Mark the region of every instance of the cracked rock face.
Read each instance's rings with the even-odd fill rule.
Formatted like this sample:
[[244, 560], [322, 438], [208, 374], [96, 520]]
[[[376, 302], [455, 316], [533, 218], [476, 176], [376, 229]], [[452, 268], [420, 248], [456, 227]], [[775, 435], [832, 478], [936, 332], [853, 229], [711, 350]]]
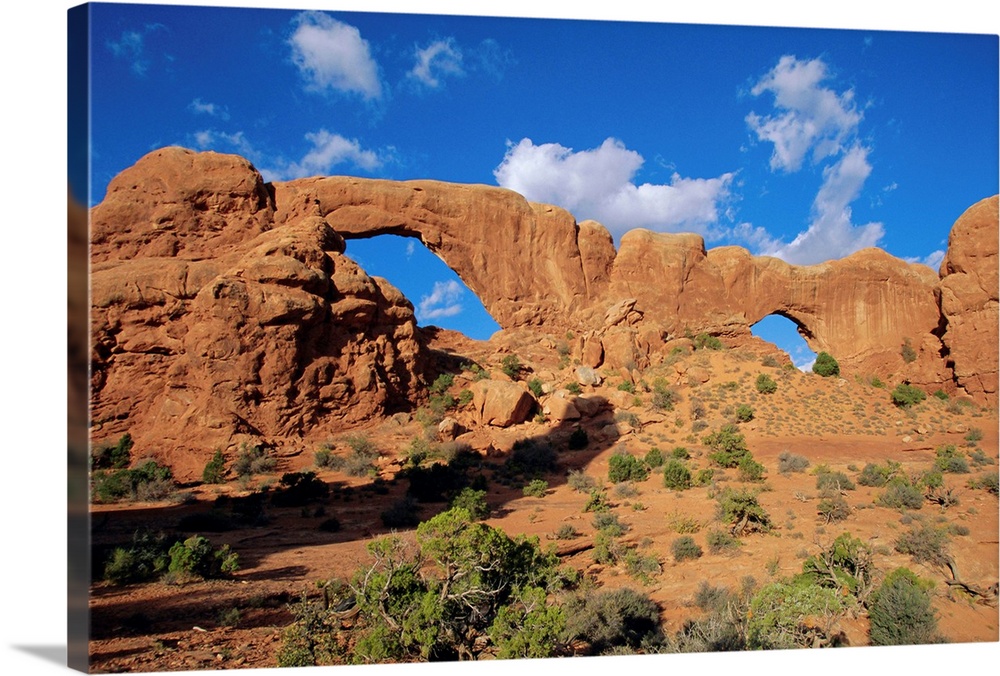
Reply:
[[[833, 353], [846, 376], [862, 375], [967, 393], [982, 404], [997, 404], [997, 197], [975, 204], [955, 223], [940, 273], [870, 248], [843, 259], [812, 266], [794, 266], [732, 246], [706, 250], [701, 236], [632, 230], [623, 237], [617, 252], [606, 228], [590, 220], [579, 223], [564, 209], [530, 202], [503, 188], [424, 181], [399, 182], [345, 177], [310, 178], [268, 185], [249, 162], [236, 156], [165, 147], [146, 156], [111, 182], [105, 200], [91, 211], [92, 414], [94, 438], [109, 438], [127, 431], [150, 448], [181, 449], [198, 473], [215, 447], [231, 448], [243, 441], [317, 438], [405, 406], [426, 389], [428, 356], [409, 301], [387, 281], [371, 277], [344, 255], [346, 239], [388, 234], [417, 237], [459, 275], [503, 328], [578, 335], [575, 354], [586, 366], [633, 370], [657, 363], [679, 339], [705, 332], [736, 346], [754, 343], [749, 327], [772, 313], [791, 318], [813, 350]], [[913, 361], [900, 357], [905, 342], [917, 353]]]

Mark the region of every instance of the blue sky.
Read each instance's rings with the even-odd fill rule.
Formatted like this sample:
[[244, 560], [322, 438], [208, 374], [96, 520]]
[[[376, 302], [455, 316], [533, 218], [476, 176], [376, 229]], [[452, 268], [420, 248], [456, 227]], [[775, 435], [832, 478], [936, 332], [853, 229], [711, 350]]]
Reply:
[[[531, 199], [565, 206], [579, 219], [596, 218], [617, 237], [632, 227], [701, 233], [710, 247], [733, 244], [804, 265], [840, 257], [867, 246], [879, 246], [899, 257], [938, 267], [951, 225], [967, 206], [998, 191], [997, 35], [761, 27], [234, 8], [98, 4], [92, 10], [92, 202], [101, 201], [109, 179], [149, 151], [167, 144], [243, 154], [271, 181], [340, 173], [401, 180], [417, 178], [506, 186]], [[446, 266], [414, 240], [380, 239], [348, 244], [348, 251], [371, 273], [387, 277], [413, 301], [420, 323], [447, 326], [484, 338], [498, 328]], [[788, 324], [761, 333], [792, 353]]]

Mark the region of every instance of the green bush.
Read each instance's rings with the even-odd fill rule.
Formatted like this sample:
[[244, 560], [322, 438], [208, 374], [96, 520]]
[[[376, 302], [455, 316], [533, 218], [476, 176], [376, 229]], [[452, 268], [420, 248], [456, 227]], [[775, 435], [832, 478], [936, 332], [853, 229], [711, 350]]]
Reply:
[[750, 422], [754, 417], [754, 412], [753, 408], [745, 404], [741, 404], [736, 408], [735, 413], [736, 420], [739, 422]]
[[517, 355], [512, 354], [504, 357], [501, 362], [501, 369], [504, 374], [513, 379], [516, 379], [519, 375], [523, 368], [521, 361]]
[[877, 503], [886, 507], [898, 509], [919, 509], [923, 506], [924, 497], [921, 490], [902, 477], [895, 477], [886, 484], [886, 489], [878, 496]]
[[261, 445], [257, 445], [249, 446], [243, 443], [241, 450], [231, 468], [237, 477], [250, 476], [256, 474], [269, 473], [275, 469], [277, 462]]
[[932, 396], [942, 401], [946, 401], [949, 399], [949, 395], [945, 391], [938, 389], [932, 393]]
[[432, 394], [445, 394], [452, 385], [454, 381], [454, 375], [449, 373], [443, 373], [437, 377], [429, 389]]
[[940, 642], [937, 632], [937, 620], [932, 608], [928, 585], [907, 568], [898, 568], [891, 572], [873, 593], [868, 603], [868, 612], [870, 623], [870, 640], [873, 645], [909, 645], [935, 643]]
[[773, 394], [777, 389], [777, 383], [768, 374], [762, 373], [758, 375], [755, 384], [756, 388], [759, 393], [766, 394]]
[[975, 489], [983, 489], [994, 495], [998, 495], [998, 488], [1000, 488], [1000, 479], [997, 471], [984, 473], [979, 477], [968, 482], [969, 487]]
[[548, 490], [549, 486], [547, 481], [540, 479], [536, 479], [531, 481], [523, 487], [523, 495], [530, 497], [543, 497]]
[[974, 446], [983, 439], [983, 433], [981, 429], [973, 427], [969, 431], [965, 436], [964, 439], [969, 446]]
[[836, 495], [821, 499], [817, 506], [817, 512], [820, 518], [823, 519], [825, 524], [841, 521], [847, 519], [851, 513], [851, 509], [846, 500], [841, 495]]
[[837, 491], [846, 490], [855, 490], [855, 484], [845, 473], [838, 471], [828, 471], [817, 474], [816, 481], [816, 486], [817, 490]]
[[900, 383], [894, 389], [891, 394], [892, 403], [898, 407], [905, 408], [912, 406], [923, 401], [926, 397], [925, 391], [906, 383]]
[[694, 339], [694, 345], [696, 350], [704, 349], [715, 350], [721, 350], [725, 347], [719, 338], [710, 335], [706, 333], [700, 333]]
[[608, 479], [613, 483], [618, 483], [628, 481], [643, 481], [647, 479], [649, 474], [649, 469], [643, 462], [623, 449], [620, 449], [613, 454], [609, 460], [609, 468]]
[[617, 390], [626, 392], [630, 394], [635, 394], [636, 390], [635, 385], [629, 380], [625, 380], [617, 386]]
[[662, 378], [656, 378], [653, 382], [653, 391], [652, 404], [656, 409], [668, 411], [672, 411], [679, 398], [676, 391], [670, 388], [666, 380]]
[[750, 482], [757, 482], [762, 480], [766, 469], [764, 465], [757, 462], [749, 453], [741, 459], [738, 465], [738, 473], [741, 481]]
[[735, 425], [730, 424], [724, 426], [717, 431], [705, 436], [702, 440], [712, 451], [707, 455], [711, 460], [722, 467], [729, 468], [737, 467], [742, 459], [750, 455], [744, 435], [740, 433]]
[[900, 349], [900, 353], [905, 363], [913, 363], [918, 357], [917, 353], [913, 347], [909, 338], [906, 338]]
[[226, 545], [215, 550], [207, 539], [199, 535], [195, 535], [181, 542], [176, 542], [169, 550], [168, 573], [179, 580], [196, 578], [209, 579], [223, 577], [239, 569], [239, 556]]
[[895, 548], [897, 552], [910, 555], [914, 561], [944, 567], [950, 562], [950, 556], [947, 551], [949, 536], [947, 529], [938, 527], [925, 523], [912, 524], [907, 532], [900, 534], [895, 543]]
[[225, 468], [225, 461], [221, 449], [216, 449], [212, 457], [205, 467], [203, 471], [202, 479], [204, 483], [213, 484], [220, 484], [224, 482]]
[[465, 487], [457, 494], [450, 504], [450, 508], [461, 508], [467, 510], [473, 520], [478, 520], [485, 519], [491, 512], [486, 500], [487, 490], [476, 490], [470, 487]]
[[715, 470], [711, 468], [702, 468], [693, 476], [693, 485], [698, 486], [707, 486], [711, 484], [715, 474]]
[[682, 460], [686, 460], [690, 458], [690, 453], [687, 448], [678, 446], [673, 449], [670, 454], [671, 457], [677, 459]]
[[627, 530], [627, 526], [621, 522], [617, 515], [608, 511], [606, 512], [599, 512], [595, 514], [592, 524], [596, 530], [605, 532], [612, 537], [618, 537], [624, 534]]
[[778, 582], [762, 587], [752, 598], [747, 616], [746, 633], [747, 647], [754, 650], [787, 649], [831, 645], [833, 637], [826, 634], [824, 627], [829, 625], [834, 618], [844, 610], [844, 603], [836, 590], [801, 581], [796, 583]]
[[589, 590], [569, 600], [566, 606], [567, 623], [564, 638], [567, 642], [578, 640], [587, 641], [593, 654], [601, 654], [615, 648], [629, 648], [636, 649], [642, 646], [656, 645], [663, 640], [660, 631], [659, 608], [648, 596], [628, 588], [620, 588], [612, 590]]
[[716, 496], [719, 519], [730, 525], [732, 534], [737, 536], [753, 532], [765, 532], [771, 529], [771, 518], [759, 503], [758, 498], [758, 492], [746, 489], [736, 489], [726, 488]]
[[529, 380], [527, 383], [528, 388], [535, 397], [538, 398], [542, 397], [543, 393], [543, 383], [540, 379], [536, 377]]
[[93, 448], [91, 459], [92, 469], [125, 469], [131, 464], [131, 451], [134, 446], [133, 439], [129, 433], [124, 433], [114, 445], [106, 443]]
[[647, 453], [644, 458], [645, 464], [652, 469], [656, 469], [664, 465], [665, 459], [660, 449], [656, 447], [652, 447]]
[[803, 563], [803, 571], [801, 577], [810, 583], [840, 591], [844, 590], [857, 598], [864, 597], [871, 586], [874, 567], [871, 548], [860, 540], [845, 532], [838, 536], [831, 545], [818, 554], [808, 557]]
[[893, 477], [898, 475], [901, 470], [901, 466], [899, 463], [889, 460], [886, 465], [879, 465], [872, 463], [867, 463], [862, 470], [857, 479], [857, 483], [863, 486], [874, 487], [881, 487], [886, 485]]
[[116, 547], [104, 565], [103, 578], [110, 583], [118, 585], [149, 581], [163, 574], [167, 569], [169, 563], [168, 548], [163, 534], [155, 535], [147, 531], [136, 531], [129, 546]]
[[574, 490], [579, 492], [588, 493], [597, 488], [597, 481], [592, 477], [579, 470], [571, 470], [568, 475], [567, 480], [567, 484]]
[[720, 530], [710, 530], [706, 536], [706, 542], [709, 548], [710, 553], [717, 554], [734, 551], [739, 548], [742, 544], [737, 537], [726, 531]]
[[785, 451], [778, 455], [778, 469], [779, 473], [784, 474], [795, 472], [804, 472], [811, 462], [806, 457]]
[[679, 459], [671, 458], [664, 466], [663, 470], [664, 486], [669, 489], [676, 490], [685, 490], [691, 487], [692, 479], [690, 470]]
[[964, 453], [958, 451], [954, 445], [949, 444], [938, 447], [936, 451], [935, 467], [942, 472], [953, 473], [969, 473], [969, 467]]
[[691, 536], [683, 536], [673, 541], [671, 549], [675, 561], [679, 562], [690, 559], [696, 559], [701, 557], [703, 553], [702, 549], [694, 540]]
[[93, 472], [93, 495], [99, 502], [114, 502], [124, 500], [156, 500], [164, 498], [174, 490], [171, 469], [151, 459], [147, 459], [134, 468], [107, 471], [101, 470]]
[[814, 364], [812, 368], [813, 373], [825, 377], [840, 376], [840, 368], [838, 362], [831, 355], [826, 352], [820, 352], [817, 356]]

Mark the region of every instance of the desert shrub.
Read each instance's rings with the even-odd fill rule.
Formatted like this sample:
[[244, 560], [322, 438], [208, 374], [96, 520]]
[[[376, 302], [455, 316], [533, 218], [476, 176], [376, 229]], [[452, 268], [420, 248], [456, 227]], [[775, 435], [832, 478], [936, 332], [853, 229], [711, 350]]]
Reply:
[[691, 457], [690, 452], [687, 448], [678, 446], [673, 449], [670, 454], [670, 457], [681, 460], [686, 460]]
[[247, 446], [245, 443], [241, 445], [241, 449], [233, 463], [232, 468], [237, 477], [242, 477], [266, 473], [273, 471], [276, 466], [276, 460], [260, 445]]
[[765, 532], [771, 529], [771, 518], [759, 503], [758, 498], [758, 492], [746, 489], [732, 489], [728, 488], [721, 491], [716, 498], [719, 519], [730, 525], [732, 534], [737, 536], [753, 532]]
[[735, 411], [735, 417], [738, 422], [750, 422], [754, 417], [754, 413], [753, 408], [746, 404], [738, 405]]
[[857, 483], [863, 486], [874, 487], [884, 487], [893, 477], [898, 475], [901, 470], [901, 466], [899, 463], [889, 460], [886, 465], [879, 465], [872, 463], [867, 463], [862, 470], [857, 479]]
[[846, 490], [855, 490], [855, 484], [845, 473], [838, 471], [828, 471], [817, 474], [816, 481], [816, 486], [817, 490], [837, 491]]
[[411, 495], [406, 495], [396, 501], [380, 514], [381, 521], [385, 527], [393, 529], [400, 528], [411, 528], [417, 526], [420, 522], [418, 511], [419, 507], [415, 499]]
[[969, 473], [969, 466], [964, 454], [957, 450], [955, 446], [950, 444], [941, 446], [936, 449], [935, 467], [943, 472], [952, 473]]
[[524, 486], [522, 490], [524, 495], [528, 497], [543, 497], [548, 490], [549, 486], [547, 481], [540, 479], [534, 479]]
[[435, 394], [445, 394], [452, 385], [454, 381], [454, 375], [449, 373], [441, 373], [433, 382], [429, 389], [430, 393]]
[[597, 488], [597, 481], [580, 470], [571, 470], [568, 475], [567, 480], [567, 484], [575, 491], [587, 493]]
[[753, 459], [752, 455], [748, 454], [739, 460], [738, 470], [739, 477], [741, 481], [750, 482], [762, 481], [766, 469], [764, 465]]
[[538, 587], [516, 591], [511, 601], [497, 610], [496, 617], [488, 630], [488, 635], [497, 649], [496, 656], [500, 659], [546, 658], [553, 656], [560, 649], [561, 643], [560, 639], [566, 627], [566, 613], [560, 605], [546, 603], [546, 591]]
[[332, 448], [329, 444], [324, 444], [314, 452], [314, 464], [317, 469], [334, 468], [337, 462], [337, 458], [334, 454]]
[[487, 490], [476, 490], [470, 487], [466, 487], [461, 490], [450, 503], [450, 508], [458, 507], [467, 510], [473, 520], [478, 520], [485, 519], [491, 512], [486, 500]]
[[664, 487], [674, 490], [685, 490], [691, 487], [692, 478], [690, 470], [678, 459], [672, 458], [663, 466]]
[[600, 654], [617, 647], [636, 648], [661, 642], [659, 608], [648, 596], [627, 587], [611, 590], [589, 590], [570, 599], [566, 605], [567, 624], [564, 638], [568, 641], [582, 639], [589, 644], [592, 652]]
[[694, 540], [691, 536], [683, 536], [673, 541], [671, 549], [675, 561], [679, 562], [690, 559], [696, 559], [701, 557], [703, 553], [702, 548]]
[[207, 579], [223, 577], [239, 569], [239, 556], [225, 544], [216, 550], [204, 536], [195, 535], [181, 542], [174, 543], [169, 550], [168, 574], [179, 580], [200, 578]]
[[596, 489], [591, 491], [587, 502], [584, 507], [584, 512], [602, 512], [610, 509], [604, 490]]
[[817, 356], [814, 364], [812, 368], [813, 373], [825, 377], [839, 376], [840, 372], [840, 368], [838, 362], [831, 355], [826, 352], [820, 352]]
[[778, 456], [778, 469], [779, 473], [784, 474], [795, 472], [804, 472], [809, 465], [809, 460], [803, 456], [784, 451]]
[[459, 393], [457, 400], [457, 405], [462, 407], [466, 406], [472, 402], [474, 398], [474, 394], [471, 390], [467, 388], [463, 388]]
[[409, 480], [407, 495], [420, 502], [446, 502], [468, 485], [469, 479], [465, 468], [459, 463], [435, 463], [428, 466], [420, 466], [407, 469], [399, 475]]
[[871, 596], [868, 603], [868, 614], [870, 622], [870, 640], [873, 645], [909, 645], [935, 643], [940, 642], [937, 632], [937, 620], [932, 608], [929, 591], [931, 584], [922, 580], [907, 568], [898, 568], [889, 574]]
[[920, 509], [923, 504], [924, 497], [920, 489], [909, 482], [906, 478], [897, 476], [887, 482], [885, 490], [878, 496], [877, 503], [886, 507], [898, 509]]
[[577, 382], [573, 381], [566, 385], [566, 390], [570, 393], [576, 395], [582, 394], [582, 386]]
[[741, 543], [737, 537], [726, 531], [720, 530], [710, 530], [706, 535], [706, 542], [709, 548], [710, 553], [717, 554], [734, 551], [740, 547]]
[[758, 376], [755, 382], [755, 386], [758, 392], [764, 394], [773, 394], [777, 389], [777, 383], [768, 374], [762, 373], [758, 375]]
[[821, 499], [817, 506], [817, 512], [820, 518], [827, 524], [844, 520], [850, 516], [851, 509], [846, 500], [841, 495], [835, 495]]
[[576, 427], [570, 435], [568, 442], [568, 446], [569, 450], [581, 450], [586, 448], [589, 443], [589, 438], [585, 429], [581, 427]]
[[903, 343], [900, 349], [900, 354], [905, 363], [911, 363], [917, 359], [917, 353], [913, 347], [909, 338], [906, 338]]
[[659, 410], [672, 411], [675, 405], [679, 400], [677, 393], [670, 387], [665, 379], [661, 378], [656, 378], [653, 382], [653, 388], [652, 405]]
[[998, 495], [998, 483], [1000, 483], [1000, 479], [998, 479], [998, 472], [987, 472], [975, 479], [971, 479], [968, 483], [969, 487], [975, 489], [983, 489], [994, 495]]
[[630, 394], [635, 394], [636, 390], [634, 383], [629, 380], [625, 380], [617, 386], [617, 390], [626, 392]]
[[595, 514], [592, 524], [596, 530], [605, 532], [614, 537], [618, 537], [624, 534], [628, 529], [626, 525], [620, 521], [617, 515], [609, 511], [604, 512], [599, 512]]
[[174, 490], [171, 468], [151, 459], [147, 459], [134, 468], [120, 469], [108, 471], [100, 470], [93, 473], [93, 495], [101, 502], [114, 502], [124, 500], [156, 500], [164, 498]]
[[694, 339], [694, 346], [696, 350], [706, 349], [713, 350], [721, 350], [725, 347], [722, 342], [718, 337], [712, 336], [706, 333], [700, 333]]
[[994, 460], [988, 456], [980, 449], [977, 448], [969, 452], [969, 457], [973, 465], [978, 468], [988, 465], [994, 464]]
[[947, 551], [949, 536], [947, 528], [939, 528], [931, 524], [918, 522], [911, 525], [908, 531], [899, 535], [894, 544], [897, 552], [910, 555], [914, 561], [939, 566], [947, 566], [950, 560], [950, 556]]
[[513, 354], [504, 357], [501, 362], [501, 369], [504, 374], [513, 379], [517, 378], [522, 370], [523, 366], [518, 356]]
[[722, 467], [730, 468], [738, 466], [739, 462], [750, 453], [747, 447], [744, 435], [740, 433], [735, 425], [730, 424], [724, 426], [717, 431], [705, 436], [702, 440], [712, 451], [707, 455], [711, 460]]
[[772, 355], [768, 355], [763, 358], [761, 363], [763, 366], [776, 368], [780, 366], [780, 364], [776, 358]]
[[983, 439], [983, 433], [981, 429], [973, 427], [969, 431], [964, 437], [964, 439], [969, 446], [973, 446]]
[[864, 597], [871, 587], [874, 568], [871, 548], [859, 539], [852, 536], [848, 533], [843, 533], [835, 539], [831, 545], [818, 554], [807, 557], [803, 564], [802, 578], [813, 584], [838, 590], [845, 590], [856, 597]]
[[528, 388], [535, 397], [538, 398], [542, 397], [543, 393], [543, 383], [540, 379], [536, 377], [529, 380], [527, 383]]
[[942, 401], [946, 401], [949, 399], [949, 395], [944, 391], [939, 389], [932, 392], [932, 396]]
[[551, 445], [542, 439], [520, 439], [514, 443], [512, 450], [503, 467], [505, 473], [514, 476], [536, 477], [551, 472], [556, 469], [557, 456]]
[[923, 401], [926, 397], [925, 391], [906, 383], [901, 383], [894, 388], [891, 394], [892, 403], [897, 406], [903, 408], [907, 408]]
[[711, 468], [704, 468], [699, 470], [692, 479], [693, 485], [698, 486], [707, 486], [711, 484], [715, 476], [715, 470]]
[[647, 479], [649, 474], [649, 469], [643, 462], [623, 449], [619, 449], [613, 454], [609, 460], [609, 470], [608, 477], [610, 482], [617, 483], [627, 481], [643, 481]]
[[793, 582], [776, 582], [762, 588], [752, 597], [747, 618], [746, 633], [747, 647], [751, 649], [783, 649], [813, 647], [817, 645], [830, 645], [833, 637], [827, 635], [823, 627], [844, 610], [844, 604], [837, 591], [803, 581]]
[[133, 536], [130, 545], [115, 548], [104, 565], [103, 576], [105, 580], [114, 584], [126, 584], [144, 582], [155, 578], [166, 572], [169, 563], [168, 546], [162, 533], [155, 535], [147, 531], [137, 531]]
[[91, 465], [93, 469], [125, 469], [131, 464], [131, 451], [134, 446], [133, 439], [129, 433], [124, 433], [115, 444], [104, 444], [93, 447], [91, 458]]
[[572, 524], [564, 523], [557, 530], [555, 534], [556, 539], [562, 540], [573, 539], [579, 536], [579, 533]]
[[663, 466], [665, 459], [660, 449], [656, 447], [652, 447], [647, 453], [644, 458], [645, 464], [652, 469], [655, 469]]

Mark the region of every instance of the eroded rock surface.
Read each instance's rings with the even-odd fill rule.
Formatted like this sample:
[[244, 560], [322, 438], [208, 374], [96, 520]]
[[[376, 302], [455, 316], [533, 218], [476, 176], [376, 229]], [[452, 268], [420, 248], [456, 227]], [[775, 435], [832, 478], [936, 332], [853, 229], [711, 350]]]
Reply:
[[[813, 350], [833, 353], [846, 376], [861, 375], [967, 392], [982, 404], [997, 404], [997, 197], [973, 205], [954, 225], [940, 273], [870, 248], [838, 261], [800, 268], [732, 246], [707, 250], [700, 236], [629, 231], [616, 252], [609, 231], [591, 220], [579, 224], [563, 209], [532, 203], [503, 188], [424, 181], [397, 182], [344, 177], [311, 178], [267, 185], [250, 162], [235, 156], [167, 148], [149, 154], [111, 182], [106, 199], [92, 210], [92, 404], [95, 438], [109, 438], [128, 431], [146, 448], [170, 449], [175, 466], [178, 450], [191, 453], [189, 474], [197, 474], [214, 448], [233, 449], [242, 440], [316, 439], [413, 403], [426, 391], [428, 354], [410, 302], [387, 281], [370, 276], [344, 255], [346, 239], [390, 233], [416, 237], [454, 269], [504, 329], [538, 331], [559, 337], [573, 331], [573, 354], [583, 365], [633, 374], [666, 357], [684, 338], [707, 332], [733, 345], [753, 345], [750, 326], [775, 312], [793, 319]], [[503, 412], [492, 412], [495, 383], [477, 390], [476, 406], [485, 424], [517, 424], [535, 401], [519, 386], [504, 395]], [[916, 360], [900, 356], [904, 342], [914, 348]]]

